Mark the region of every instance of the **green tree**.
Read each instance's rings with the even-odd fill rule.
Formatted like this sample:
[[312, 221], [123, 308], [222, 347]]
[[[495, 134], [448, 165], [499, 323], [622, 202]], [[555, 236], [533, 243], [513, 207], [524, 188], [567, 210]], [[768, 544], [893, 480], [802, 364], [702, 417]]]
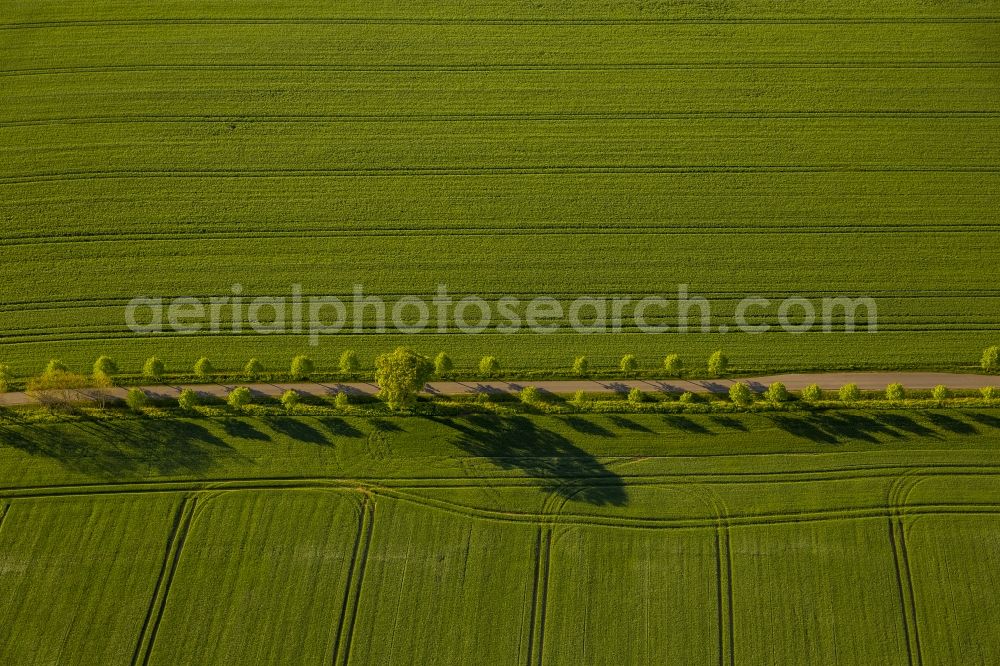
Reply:
[[434, 365], [429, 359], [408, 348], [400, 347], [390, 353], [381, 355], [376, 360], [376, 382], [380, 389], [380, 397], [386, 402], [390, 409], [397, 410], [409, 407], [415, 403], [417, 395], [434, 373]]
[[48, 363], [42, 375], [50, 375], [61, 372], [64, 373], [69, 371], [67, 367], [61, 360], [55, 359], [51, 359]]
[[256, 358], [251, 358], [244, 367], [243, 372], [244, 378], [248, 380], [257, 380], [265, 371], [264, 365]]
[[194, 365], [194, 373], [196, 377], [202, 380], [206, 380], [210, 378], [215, 371], [214, 367], [209, 359], [205, 357], [201, 357]]
[[145, 378], [152, 380], [160, 380], [163, 376], [165, 372], [165, 366], [163, 361], [156, 357], [151, 357], [146, 360], [143, 367], [143, 374]]
[[189, 388], [185, 388], [180, 393], [178, 397], [178, 404], [181, 410], [189, 412], [195, 411], [195, 409], [200, 403], [200, 399], [197, 393], [193, 390]]
[[1000, 390], [995, 387], [991, 386], [986, 386], [980, 390], [982, 397], [987, 400], [995, 400], [1000, 399]]
[[905, 390], [902, 384], [896, 383], [892, 383], [887, 386], [885, 393], [886, 399], [892, 401], [901, 401], [905, 399]]
[[843, 386], [839, 390], [839, 397], [842, 402], [849, 403], [856, 402], [861, 399], [861, 392], [858, 386], [852, 382]]
[[770, 385], [765, 393], [765, 398], [772, 403], [780, 403], [788, 401], [790, 398], [789, 392], [784, 384], [780, 382], [775, 382]]
[[638, 363], [636, 357], [631, 354], [627, 354], [620, 360], [620, 371], [626, 376], [632, 376], [638, 369]]
[[345, 350], [341, 355], [339, 359], [339, 369], [341, 373], [351, 376], [355, 375], [360, 370], [360, 362], [357, 353], [352, 350]]
[[301, 400], [300, 394], [294, 390], [288, 388], [282, 395], [280, 399], [282, 405], [289, 414], [295, 411]]
[[335, 407], [339, 410], [344, 411], [348, 410], [351, 404], [349, 395], [345, 391], [340, 391], [335, 394], [334, 403]]
[[130, 410], [136, 412], [140, 412], [149, 405], [149, 398], [145, 392], [142, 389], [135, 387], [128, 389], [125, 401]]
[[981, 362], [982, 369], [987, 372], [994, 373], [1000, 371], [1000, 347], [996, 346], [992, 346], [984, 350]]
[[249, 388], [241, 386], [233, 389], [229, 394], [227, 398], [227, 403], [233, 410], [241, 410], [251, 403], [253, 398], [252, 394]]
[[683, 368], [683, 363], [678, 354], [669, 354], [664, 360], [664, 369], [668, 376], [674, 377], [678, 377], [681, 375]]
[[441, 378], [445, 378], [449, 376], [453, 370], [454, 366], [452, 359], [448, 354], [442, 351], [435, 358], [434, 363], [436, 375]]
[[490, 356], [486, 356], [481, 359], [479, 367], [480, 374], [484, 377], [489, 378], [493, 378], [499, 375], [500, 371], [500, 364], [497, 358]]
[[110, 357], [102, 355], [95, 362], [93, 368], [93, 377], [97, 380], [104, 381], [110, 383], [114, 375], [118, 374], [119, 369], [115, 361]]
[[572, 400], [572, 403], [578, 407], [582, 408], [589, 404], [589, 400], [586, 392], [582, 390], [576, 391]]
[[937, 402], [942, 402], [952, 397], [952, 393], [948, 387], [944, 385], [940, 384], [934, 387], [932, 394], [933, 399], [939, 401]]
[[302, 381], [307, 379], [314, 373], [315, 366], [312, 360], [307, 355], [296, 355], [291, 362], [290, 372], [291, 378], [297, 381]]
[[679, 396], [679, 401], [684, 404], [691, 404], [697, 402], [697, 397], [694, 393], [690, 391], [686, 391]]
[[634, 405], [642, 403], [646, 401], [646, 394], [641, 389], [637, 387], [633, 387], [629, 392], [628, 397], [628, 402]]
[[536, 405], [542, 401], [540, 392], [535, 386], [526, 386], [519, 392], [519, 398], [521, 402], [527, 405]]
[[721, 377], [727, 373], [729, 368], [729, 358], [720, 350], [715, 352], [709, 357], [708, 364], [708, 371], [712, 376]]
[[580, 377], [585, 377], [589, 375], [590, 370], [589, 359], [585, 356], [580, 356], [575, 358], [572, 368], [574, 374]]
[[823, 399], [823, 392], [819, 385], [814, 383], [809, 385], [802, 390], [802, 398], [807, 401], [812, 402], [817, 402]]
[[10, 365], [0, 364], [0, 393], [9, 392], [11, 383], [14, 378]]
[[45, 407], [52, 409], [70, 409], [75, 403], [79, 402], [87, 397], [83, 391], [91, 386], [91, 379], [83, 375], [67, 371], [64, 366], [50, 364], [41, 376], [27, 380], [27, 393]]
[[742, 407], [748, 406], [753, 403], [754, 398], [753, 393], [749, 386], [742, 382], [737, 382], [732, 385], [729, 390], [729, 396], [731, 401], [735, 404]]

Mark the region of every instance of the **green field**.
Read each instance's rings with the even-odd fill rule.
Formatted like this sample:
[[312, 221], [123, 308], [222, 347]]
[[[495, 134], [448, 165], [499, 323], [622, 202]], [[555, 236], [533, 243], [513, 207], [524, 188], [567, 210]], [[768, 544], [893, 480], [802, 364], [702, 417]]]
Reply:
[[699, 416], [460, 417], [455, 419], [322, 417], [81, 420], [30, 425], [12, 416], [0, 422], [0, 625], [0, 661], [9, 664], [608, 664], [635, 663], [984, 664], [999, 661], [1000, 582], [994, 572], [1000, 560], [1000, 411], [983, 409]]
[[134, 296], [223, 296], [238, 282], [247, 296], [287, 296], [293, 283], [309, 294], [346, 295], [359, 283], [372, 295], [432, 294], [441, 282], [455, 295], [574, 298], [586, 294], [673, 294], [680, 283], [712, 301], [720, 325], [731, 326], [734, 303], [744, 296], [875, 296], [879, 305], [879, 334], [705, 334], [529, 335], [430, 333], [419, 336], [331, 333], [311, 353], [323, 366], [349, 346], [369, 365], [374, 354], [404, 342], [428, 353], [447, 349], [464, 368], [492, 352], [510, 369], [565, 367], [577, 353], [600, 365], [634, 352], [647, 367], [670, 351], [698, 361], [724, 347], [743, 370], [969, 366], [1000, 334], [1000, 291], [995, 280], [996, 239], [1000, 220], [1000, 11], [993, 1], [788, 0], [619, 2], [573, 0], [391, 3], [380, 0], [253, 2], [173, 0], [6, 1], [0, 9], [0, 358], [26, 374], [56, 356], [81, 369], [100, 353], [111, 353], [133, 372], [147, 355], [160, 354], [175, 371], [208, 354], [223, 369], [238, 368], [252, 355], [279, 369], [307, 346], [303, 334], [163, 335], [139, 339], [125, 327], [124, 304]]

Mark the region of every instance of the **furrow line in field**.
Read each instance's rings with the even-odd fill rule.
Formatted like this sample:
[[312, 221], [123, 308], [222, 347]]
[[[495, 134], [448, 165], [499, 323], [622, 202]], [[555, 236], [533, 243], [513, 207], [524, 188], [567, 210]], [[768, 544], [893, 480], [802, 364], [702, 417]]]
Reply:
[[941, 118], [979, 118], [990, 119], [1000, 117], [999, 110], [901, 110], [852, 110], [750, 111], [687, 111], [602, 113], [570, 112], [476, 113], [346, 114], [283, 115], [229, 114], [197, 115], [163, 115], [153, 114], [134, 116], [55, 117], [0, 121], [0, 127], [91, 124], [165, 124], [226, 123], [239, 122], [269, 124], [462, 122], [486, 121], [493, 122], [577, 121], [624, 120], [628, 121], [691, 119], [810, 119], [859, 118], [867, 119], [894, 118]]
[[424, 64], [360, 65], [329, 65], [298, 63], [230, 63], [155, 65], [106, 65], [0, 70], [0, 77], [17, 77], [89, 73], [177, 71], [318, 71], [341, 72], [388, 72], [392, 73], [423, 72], [563, 71], [686, 70], [733, 69], [919, 69], [997, 68], [1000, 61], [956, 61], [886, 61], [882, 62], [852, 61], [837, 62], [779, 61], [643, 63], [602, 64], [596, 63], [562, 64], [541, 64], [537, 63], [437, 65]]
[[72, 19], [0, 23], [0, 30], [54, 29], [80, 27], [115, 27], [181, 25], [233, 26], [240, 25], [339, 25], [492, 26], [575, 26], [714, 25], [868, 25], [947, 24], [987, 24], [1000, 22], [1000, 16], [915, 16], [849, 17], [827, 16], [795, 17], [746, 17], [716, 18], [700, 17], [678, 18], [572, 18], [426, 17], [331, 17], [310, 18], [292, 17], [199, 18], [189, 17], [172, 17], [121, 19]]
[[187, 496], [179, 506], [175, 516], [175, 521], [169, 536], [163, 561], [149, 606], [141, 628], [138, 640], [130, 663], [134, 666], [140, 664], [146, 666], [150, 660], [159, 626], [166, 606], [168, 594], [193, 517], [197, 498]]

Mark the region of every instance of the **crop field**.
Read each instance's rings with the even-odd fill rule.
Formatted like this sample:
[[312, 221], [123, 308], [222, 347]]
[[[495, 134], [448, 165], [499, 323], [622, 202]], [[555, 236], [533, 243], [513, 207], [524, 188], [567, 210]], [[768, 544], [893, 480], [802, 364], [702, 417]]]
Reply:
[[0, 625], [0, 662], [12, 664], [660, 664], [987, 664], [999, 661], [1000, 582], [995, 573], [1000, 560], [1000, 411], [981, 409], [750, 415], [400, 418], [317, 417], [81, 420], [47, 425], [7, 419], [0, 424]]
[[[509, 369], [563, 367], [578, 353], [604, 364], [630, 351], [647, 365], [674, 351], [696, 360], [721, 347], [745, 370], [972, 365], [1000, 331], [1000, 288], [995, 281], [1000, 198], [1000, 9], [993, 0], [643, 1], [365, 1], [11, 0], [0, 5], [0, 360], [27, 374], [53, 356], [79, 367], [108, 352], [134, 372], [143, 358], [158, 353], [177, 371], [206, 354], [221, 368], [237, 368], [252, 355], [277, 368], [308, 345], [302, 333], [166, 333], [139, 338], [125, 326], [124, 305], [135, 296], [224, 297], [239, 283], [246, 298], [287, 296], [295, 283], [307, 294], [349, 297], [357, 283], [369, 294], [431, 296], [441, 283], [454, 295], [574, 298], [583, 295], [671, 295], [681, 283], [713, 304], [716, 326], [732, 327], [735, 302], [744, 296], [872, 296], [878, 303], [878, 334], [810, 333], [646, 335], [627, 328], [619, 334], [465, 335], [455, 331], [374, 335], [370, 327], [326, 335], [311, 353], [322, 366], [349, 346], [365, 360], [403, 341], [425, 352], [448, 351], [467, 368], [484, 354], [497, 354]], [[754, 320], [775, 322], [773, 311]]]

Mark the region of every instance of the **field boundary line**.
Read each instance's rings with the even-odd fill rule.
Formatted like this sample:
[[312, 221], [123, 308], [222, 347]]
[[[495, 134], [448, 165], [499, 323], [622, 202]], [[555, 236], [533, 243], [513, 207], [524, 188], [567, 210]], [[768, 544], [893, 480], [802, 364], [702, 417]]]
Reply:
[[333, 664], [347, 666], [349, 662], [351, 648], [355, 631], [367, 562], [375, 520], [375, 501], [366, 495], [360, 506], [358, 529], [352, 551], [352, 556], [345, 587], [340, 620], [338, 624], [333, 650]]
[[131, 660], [132, 666], [147, 665], [151, 657], [156, 637], [165, 609], [169, 592], [194, 514], [197, 498], [193, 497], [185, 497], [177, 509], [173, 525], [168, 538], [165, 554], [152, 596], [140, 632]]

